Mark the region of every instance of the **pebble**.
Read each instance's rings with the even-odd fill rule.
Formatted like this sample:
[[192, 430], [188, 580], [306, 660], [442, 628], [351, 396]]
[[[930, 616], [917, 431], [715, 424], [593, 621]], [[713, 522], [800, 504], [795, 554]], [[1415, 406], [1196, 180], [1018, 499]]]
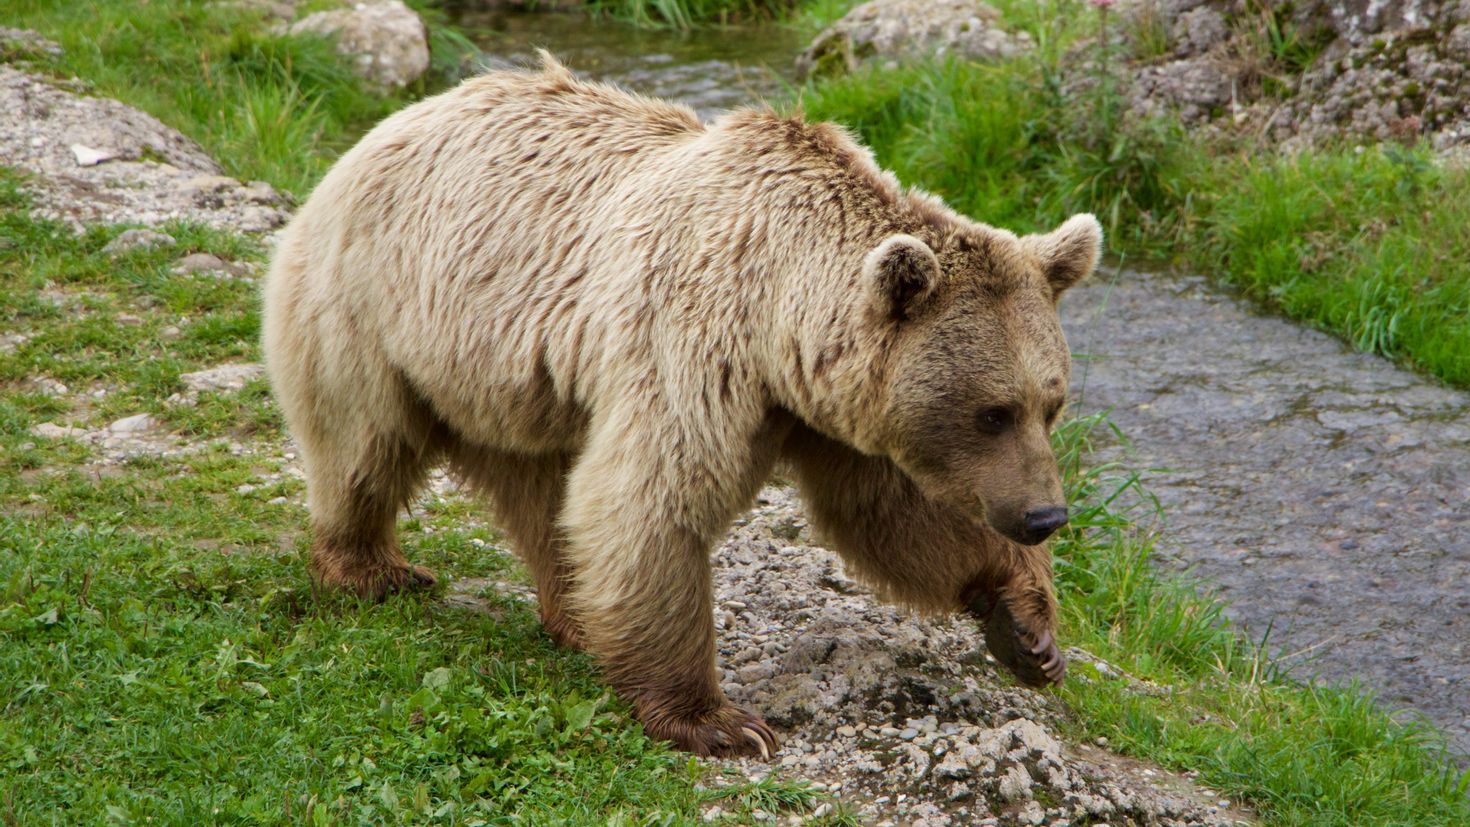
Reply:
[[107, 255], [114, 256], [140, 249], [151, 249], [157, 247], [170, 247], [177, 244], [176, 238], [166, 233], [149, 229], [130, 229], [122, 232], [103, 247], [102, 252]]
[[78, 166], [94, 166], [115, 158], [116, 154], [112, 151], [93, 148], [79, 143], [73, 143], [69, 148], [73, 154]]
[[157, 426], [156, 420], [150, 415], [146, 413], [140, 413], [114, 421], [109, 427], [109, 430], [115, 433], [134, 433], [151, 430]]

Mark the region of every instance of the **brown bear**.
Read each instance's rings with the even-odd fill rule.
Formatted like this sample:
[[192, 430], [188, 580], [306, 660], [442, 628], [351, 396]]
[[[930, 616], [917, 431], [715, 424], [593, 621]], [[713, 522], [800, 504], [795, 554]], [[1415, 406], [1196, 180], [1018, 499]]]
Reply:
[[759, 716], [732, 705], [718, 687], [709, 550], [779, 462], [790, 465], [817, 527], [858, 573], [886, 597], [928, 612], [968, 611], [985, 620], [988, 648], [1028, 685], [1062, 680], [1047, 538], [1067, 517], [1049, 436], [1066, 398], [1070, 358], [1054, 307], [1060, 294], [1095, 268], [1102, 232], [1092, 216], [1077, 215], [1049, 234], [1021, 237], [958, 216], [934, 197], [903, 189], [840, 127], [761, 111], [733, 111], [704, 126], [689, 109], [578, 79], [547, 55], [541, 72], [492, 71], [387, 118], [338, 161], [281, 237], [264, 292], [264, 344], [271, 381], [305, 463], [316, 578], [369, 597], [434, 584], [434, 575], [406, 560], [395, 537], [396, 517], [439, 460], [486, 493], [500, 522], [537, 581], [542, 621], [557, 643], [591, 651], [651, 736], [701, 754], [771, 754], [777, 739]]

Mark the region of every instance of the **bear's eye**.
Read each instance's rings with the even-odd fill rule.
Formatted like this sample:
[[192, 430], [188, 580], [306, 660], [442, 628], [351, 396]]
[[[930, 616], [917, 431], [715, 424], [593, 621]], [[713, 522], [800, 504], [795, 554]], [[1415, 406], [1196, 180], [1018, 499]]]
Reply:
[[990, 434], [999, 434], [1008, 429], [1014, 422], [1015, 417], [1011, 409], [1000, 407], [993, 407], [982, 410], [978, 417], [978, 424], [981, 431]]

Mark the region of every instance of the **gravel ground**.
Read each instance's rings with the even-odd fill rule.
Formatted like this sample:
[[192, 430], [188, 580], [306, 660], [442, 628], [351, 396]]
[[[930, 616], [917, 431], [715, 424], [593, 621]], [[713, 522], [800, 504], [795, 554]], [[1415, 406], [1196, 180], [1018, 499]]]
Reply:
[[[776, 764], [782, 772], [818, 782], [880, 825], [1125, 824], [1226, 825], [1246, 822], [1246, 816], [1183, 777], [1094, 748], [1064, 744], [1056, 729], [1067, 713], [1052, 695], [1016, 687], [984, 650], [978, 629], [964, 620], [922, 618], [876, 602], [870, 593], [846, 576], [837, 556], [813, 543], [793, 488], [766, 488], [752, 511], [739, 521], [716, 553], [717, 619], [726, 690], [734, 701], [760, 711], [786, 738]], [[1066, 653], [1073, 662], [1090, 661], [1105, 675], [1118, 672], [1075, 647]], [[743, 761], [758, 773], [762, 765]]]
[[1388, 702], [1422, 714], [1447, 732], [1461, 757], [1470, 752], [1470, 394], [1445, 388], [1376, 357], [1353, 351], [1339, 340], [1262, 312], [1197, 277], [1170, 277], [1126, 271], [1100, 274], [1062, 301], [1063, 322], [1077, 358], [1073, 386], [1085, 410], [1112, 409], [1112, 419], [1133, 445], [1115, 446], [1100, 459], [1121, 455], [1134, 467], [1158, 468], [1146, 481], [1163, 506], [1162, 549], [1174, 565], [1201, 577], [1231, 603], [1231, 615], [1257, 638], [1267, 633], [1299, 677], [1319, 676], [1338, 685], [1357, 678]]

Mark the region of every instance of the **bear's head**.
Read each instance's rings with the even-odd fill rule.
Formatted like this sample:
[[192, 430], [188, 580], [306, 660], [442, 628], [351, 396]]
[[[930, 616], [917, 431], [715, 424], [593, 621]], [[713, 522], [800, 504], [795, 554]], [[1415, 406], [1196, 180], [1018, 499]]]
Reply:
[[1061, 293], [1092, 273], [1101, 254], [1102, 230], [1094, 216], [1083, 214], [1069, 219], [1053, 232], [1022, 237], [976, 224], [938, 238], [934, 247], [907, 233], [887, 236], [865, 257], [862, 273], [876, 314], [891, 327], [883, 442], [886, 453], [932, 497], [988, 524], [1005, 536], [1025, 545], [1041, 543], [1067, 520], [1066, 504], [1049, 436], [1066, 401], [1071, 359], [1055, 308]]

